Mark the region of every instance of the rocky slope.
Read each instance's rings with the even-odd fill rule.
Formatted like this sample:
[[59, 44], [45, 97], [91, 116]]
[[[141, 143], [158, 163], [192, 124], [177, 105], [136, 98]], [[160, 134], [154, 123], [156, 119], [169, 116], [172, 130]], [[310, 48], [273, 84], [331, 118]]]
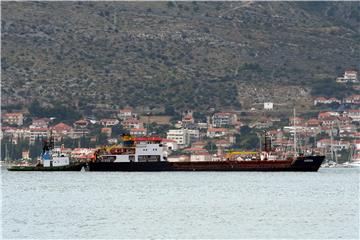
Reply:
[[52, 2], [2, 2], [2, 101], [4, 105], [16, 102], [29, 103], [36, 98], [47, 104], [63, 103], [84, 110], [94, 108], [117, 108], [125, 105], [151, 107], [160, 106], [170, 106], [203, 110], [212, 107], [235, 109], [264, 101], [309, 104], [310, 90], [314, 81], [325, 79], [332, 81], [347, 68], [358, 68], [360, 33], [359, 29], [360, 11], [359, 2], [248, 2]]

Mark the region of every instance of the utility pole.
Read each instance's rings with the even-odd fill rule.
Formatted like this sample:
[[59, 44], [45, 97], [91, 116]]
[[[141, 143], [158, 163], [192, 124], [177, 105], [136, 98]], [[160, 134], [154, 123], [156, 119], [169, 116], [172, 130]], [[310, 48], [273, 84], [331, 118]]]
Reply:
[[334, 161], [333, 157], [334, 159], [333, 148], [333, 126], [331, 123], [330, 136], [330, 141], [331, 139], [330, 145], [331, 159], [333, 161]]
[[147, 115], [147, 135], [150, 136], [150, 112], [148, 112]]

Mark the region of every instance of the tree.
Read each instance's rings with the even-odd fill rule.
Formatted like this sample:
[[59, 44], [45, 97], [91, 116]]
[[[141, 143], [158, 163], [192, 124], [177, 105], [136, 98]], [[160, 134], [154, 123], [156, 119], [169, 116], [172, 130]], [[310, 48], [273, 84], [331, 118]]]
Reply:
[[216, 144], [211, 141], [210, 141], [203, 147], [211, 154], [213, 154], [217, 152], [217, 148]]
[[96, 145], [102, 145], [100, 146], [105, 145], [109, 142], [107, 142], [107, 138], [106, 134], [102, 133], [101, 133], [97, 136], [97, 140]]
[[206, 120], [206, 115], [204, 113], [200, 112], [194, 112], [193, 115], [194, 119], [195, 119], [201, 122], [206, 122], [207, 118]]
[[176, 109], [172, 106], [167, 105], [166, 107], [165, 105], [165, 112], [164, 110], [165, 115], [174, 116], [176, 114], [175, 110]]
[[243, 126], [240, 130], [240, 134], [237, 134], [235, 135], [236, 139], [236, 143], [232, 146], [239, 149], [248, 150], [255, 150], [259, 148], [259, 138], [257, 134], [251, 128], [247, 126]]
[[122, 125], [118, 124], [113, 126], [112, 127], [112, 132], [111, 136], [113, 137], [117, 137], [124, 134], [128, 134], [129, 132], [128, 130], [124, 129]]
[[167, 4], [167, 6], [171, 8], [174, 7], [174, 3], [172, 1], [168, 1]]
[[79, 140], [80, 140], [80, 146], [84, 148], [88, 148], [91, 147], [90, 140], [90, 138], [85, 136], [84, 134]]
[[34, 159], [41, 155], [42, 151], [43, 143], [42, 139], [38, 136], [37, 136], [33, 144], [31, 145], [30, 146], [29, 152], [30, 158]]
[[240, 133], [241, 135], [245, 135], [251, 133], [252, 129], [250, 127], [246, 126], [242, 126], [240, 129]]

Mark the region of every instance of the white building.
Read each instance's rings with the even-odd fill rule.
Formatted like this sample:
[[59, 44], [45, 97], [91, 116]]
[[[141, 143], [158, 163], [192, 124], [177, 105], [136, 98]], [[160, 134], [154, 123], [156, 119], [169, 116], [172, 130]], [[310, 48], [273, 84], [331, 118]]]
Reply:
[[338, 77], [336, 80], [336, 82], [340, 83], [353, 82], [358, 82], [357, 73], [357, 71], [349, 70], [345, 71], [345, 72], [343, 77]]
[[350, 142], [346, 141], [337, 141], [335, 140], [331, 141], [331, 139], [322, 139], [318, 141], [317, 142], [317, 148], [331, 148], [331, 144], [333, 149], [333, 150], [338, 151], [345, 150], [343, 149], [348, 149], [350, 145]]
[[104, 127], [113, 126], [119, 124], [119, 120], [115, 119], [101, 119], [100, 122], [101, 125], [106, 126]]
[[178, 150], [178, 145], [176, 141], [175, 140], [167, 139], [162, 139], [161, 143], [163, 144], [167, 151], [168, 150], [174, 151]]
[[227, 129], [223, 128], [209, 128], [207, 131], [207, 137], [212, 138], [217, 137], [221, 137], [226, 135], [227, 133]]
[[50, 120], [51, 119], [45, 118], [42, 118], [38, 119], [33, 119], [32, 124], [28, 127], [31, 128], [48, 128], [48, 127]]
[[48, 128], [31, 128], [30, 131], [30, 142], [31, 144], [35, 143], [36, 139], [37, 139], [41, 140], [49, 137], [50, 136], [50, 132]]
[[195, 142], [200, 138], [200, 133], [198, 129], [186, 129], [189, 135], [190, 141], [190, 143]]
[[212, 160], [212, 156], [208, 153], [206, 152], [202, 152], [200, 153], [193, 154], [190, 156], [190, 160], [191, 162], [206, 161], [210, 161]]
[[189, 135], [188, 129], [172, 129], [168, 131], [167, 135], [167, 139], [170, 139], [176, 141], [176, 142], [179, 146], [184, 147], [188, 146], [190, 143], [190, 133]]
[[119, 110], [119, 111], [117, 115], [120, 118], [118, 119], [124, 120], [128, 118], [137, 117], [137, 116], [136, 112], [135, 114], [132, 108], [126, 108]]
[[236, 124], [237, 120], [237, 116], [235, 113], [225, 112], [217, 112], [219, 113], [215, 113], [212, 117], [212, 123], [213, 127], [222, 127], [230, 125], [232, 125]]
[[264, 109], [267, 110], [273, 110], [273, 103], [271, 102], [265, 102], [264, 105]]

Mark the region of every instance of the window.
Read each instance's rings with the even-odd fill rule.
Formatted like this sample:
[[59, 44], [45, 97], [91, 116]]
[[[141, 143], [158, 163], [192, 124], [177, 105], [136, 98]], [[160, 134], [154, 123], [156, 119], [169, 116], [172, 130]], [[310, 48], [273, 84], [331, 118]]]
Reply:
[[116, 158], [116, 156], [103, 156], [101, 160], [101, 162], [114, 162]]
[[160, 155], [141, 155], [139, 156], [138, 157], [138, 161], [141, 162], [153, 162], [160, 161]]

